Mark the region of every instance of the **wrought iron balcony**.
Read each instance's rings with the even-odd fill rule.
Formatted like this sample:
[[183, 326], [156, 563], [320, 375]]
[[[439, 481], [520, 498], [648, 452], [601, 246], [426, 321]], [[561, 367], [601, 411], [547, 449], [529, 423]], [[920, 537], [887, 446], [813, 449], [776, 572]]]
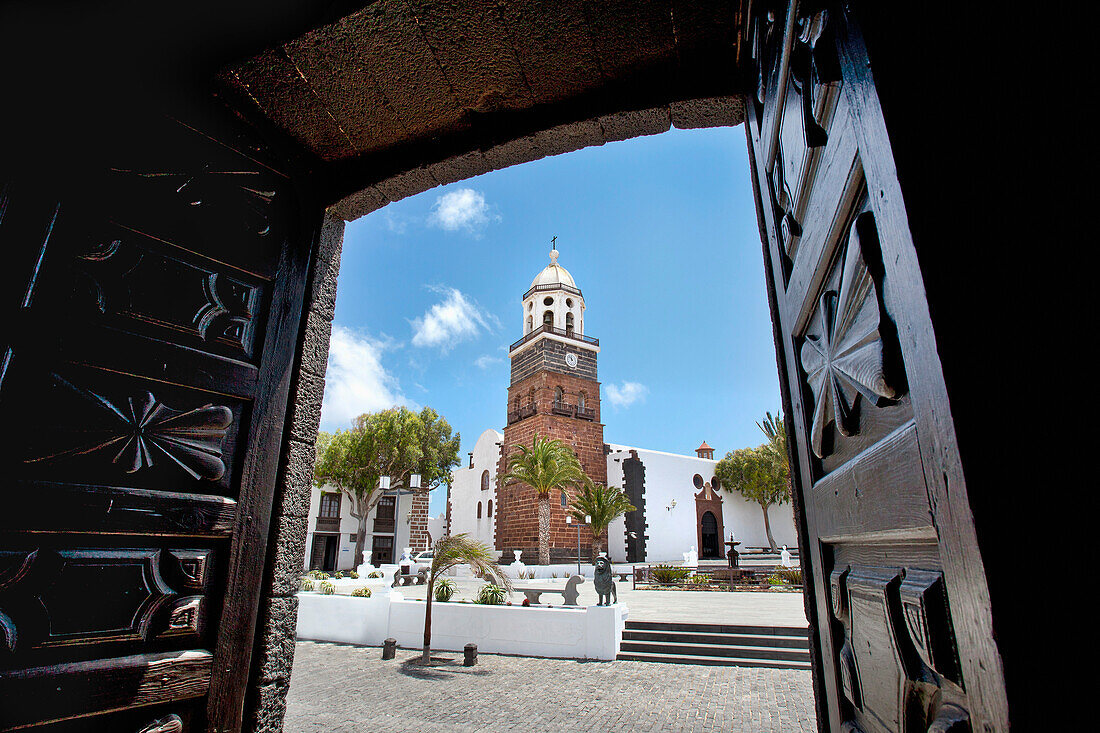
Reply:
[[374, 533], [390, 533], [394, 532], [395, 522], [394, 518], [376, 518], [374, 521]]
[[520, 407], [518, 410], [508, 411], [508, 423], [509, 425], [534, 415], [537, 414], [537, 408], [535, 403], [530, 403]]
[[595, 410], [578, 406], [576, 410], [576, 417], [579, 419], [594, 421], [595, 419]]
[[565, 402], [555, 401], [552, 406], [552, 410], [553, 414], [562, 415], [572, 417], [575, 415], [576, 406]]
[[537, 292], [554, 291], [562, 291], [579, 296], [583, 297], [581, 290], [575, 287], [559, 283], [536, 285], [530, 289], [524, 294], [523, 299], [525, 300], [531, 295]]
[[595, 346], [599, 345], [598, 339], [578, 334], [573, 330], [560, 329], [553, 326], [546, 325], [542, 325], [515, 342], [509, 348], [510, 353], [522, 345], [545, 333], [567, 338]]

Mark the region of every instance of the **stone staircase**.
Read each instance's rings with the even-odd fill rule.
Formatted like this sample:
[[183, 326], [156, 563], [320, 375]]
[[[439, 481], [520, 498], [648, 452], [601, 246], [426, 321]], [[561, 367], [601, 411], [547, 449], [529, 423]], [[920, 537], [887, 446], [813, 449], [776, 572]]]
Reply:
[[625, 660], [689, 664], [739, 666], [810, 670], [807, 628], [708, 624], [649, 621], [626, 621], [618, 660]]

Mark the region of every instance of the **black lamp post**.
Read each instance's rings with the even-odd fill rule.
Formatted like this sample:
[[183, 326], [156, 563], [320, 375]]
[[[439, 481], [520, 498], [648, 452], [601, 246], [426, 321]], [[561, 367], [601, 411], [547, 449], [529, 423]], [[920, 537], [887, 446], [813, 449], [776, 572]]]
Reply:
[[[578, 575], [581, 575], [580, 536], [580, 530], [581, 524], [578, 520], [576, 524], [577, 538], [577, 555]], [[567, 524], [573, 524], [573, 519], [572, 515], [567, 515], [566, 520]], [[591, 522], [591, 515], [585, 515], [585, 525]]]

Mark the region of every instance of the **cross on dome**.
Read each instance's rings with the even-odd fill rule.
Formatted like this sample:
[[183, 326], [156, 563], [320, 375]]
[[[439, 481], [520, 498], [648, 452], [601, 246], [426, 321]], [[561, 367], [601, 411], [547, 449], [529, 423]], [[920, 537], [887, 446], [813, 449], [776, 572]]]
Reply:
[[557, 236], [555, 235], [552, 239], [552, 249], [550, 253], [550, 263], [552, 266], [556, 266], [559, 253], [556, 247], [556, 242]]

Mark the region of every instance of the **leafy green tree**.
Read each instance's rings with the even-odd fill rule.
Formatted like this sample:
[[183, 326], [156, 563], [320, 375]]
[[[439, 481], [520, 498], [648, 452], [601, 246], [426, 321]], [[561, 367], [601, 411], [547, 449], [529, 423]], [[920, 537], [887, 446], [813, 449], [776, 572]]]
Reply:
[[560, 440], [535, 436], [530, 447], [520, 444], [514, 446], [508, 460], [508, 470], [497, 480], [501, 485], [515, 481], [529, 485], [536, 491], [538, 504], [538, 525], [539, 565], [549, 565], [550, 492], [583, 483], [587, 478], [576, 456], [570, 448]]
[[760, 505], [762, 509], [767, 537], [772, 550], [778, 549], [771, 531], [768, 510], [771, 505], [787, 503], [791, 498], [791, 491], [785, 427], [782, 418], [773, 418], [769, 412], [763, 423], [758, 425], [770, 441], [756, 448], [746, 448], [731, 452], [718, 462], [715, 473], [726, 491], [740, 493], [743, 497]]
[[577, 522], [584, 522], [586, 515], [590, 517], [589, 527], [592, 533], [592, 552], [593, 560], [599, 554], [601, 538], [609, 525], [620, 516], [635, 509], [621, 489], [594, 483], [586, 476], [576, 496], [571, 503], [570, 514]]
[[444, 537], [434, 544], [433, 559], [427, 582], [422, 662], [426, 664], [430, 661], [433, 590], [438, 577], [448, 570], [460, 565], [468, 565], [476, 576], [489, 579], [496, 585], [508, 591], [512, 589], [511, 582], [495, 560], [495, 553], [485, 544], [472, 539], [465, 533]]
[[314, 483], [319, 487], [331, 484], [348, 497], [352, 516], [358, 520], [355, 551], [355, 567], [364, 562], [364, 547], [368, 518], [383, 495], [378, 489], [380, 476], [389, 476], [392, 488], [407, 488], [411, 474], [421, 475], [421, 491], [427, 492], [447, 482], [452, 469], [459, 464], [460, 435], [452, 432], [450, 425], [432, 409], [426, 406], [417, 414], [403, 407], [360, 415], [350, 430], [339, 430], [335, 434], [319, 433], [317, 445], [318, 453], [314, 471]]

